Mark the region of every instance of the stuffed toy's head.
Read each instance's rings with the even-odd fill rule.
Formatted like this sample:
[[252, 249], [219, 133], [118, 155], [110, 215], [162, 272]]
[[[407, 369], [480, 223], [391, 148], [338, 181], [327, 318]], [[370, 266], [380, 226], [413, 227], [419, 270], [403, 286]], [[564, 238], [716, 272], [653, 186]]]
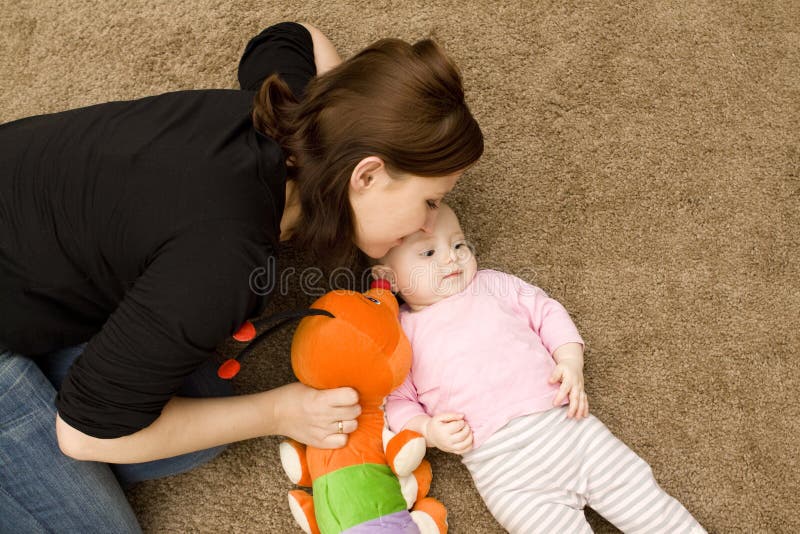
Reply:
[[333, 318], [322, 315], [307, 317], [302, 320], [295, 333], [292, 346], [292, 364], [295, 375], [302, 383], [317, 389], [328, 389], [347, 386], [357, 390], [361, 404], [381, 404], [383, 400], [392, 390], [401, 385], [409, 372], [411, 364], [411, 347], [401, 328], [397, 318], [399, 312], [397, 300], [388, 289], [374, 287], [365, 293], [340, 290], [329, 292], [314, 303], [311, 308], [324, 310], [332, 314]]

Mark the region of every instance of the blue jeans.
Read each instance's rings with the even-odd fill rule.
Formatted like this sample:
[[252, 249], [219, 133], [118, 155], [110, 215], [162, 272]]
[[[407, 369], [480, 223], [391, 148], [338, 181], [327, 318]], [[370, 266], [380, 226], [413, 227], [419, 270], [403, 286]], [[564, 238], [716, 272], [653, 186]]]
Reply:
[[[41, 357], [31, 358], [0, 348], [0, 533], [79, 532], [86, 534], [97, 532], [113, 533], [141, 532], [137, 520], [122, 489], [137, 482], [184, 472], [217, 456], [225, 447], [220, 447], [156, 461], [138, 464], [109, 464], [74, 460], [60, 453], [55, 433], [55, 396], [69, 368], [86, 345], [77, 345]], [[209, 362], [187, 378], [178, 394], [190, 397], [212, 397], [233, 395], [231, 384], [216, 377], [216, 366]]]

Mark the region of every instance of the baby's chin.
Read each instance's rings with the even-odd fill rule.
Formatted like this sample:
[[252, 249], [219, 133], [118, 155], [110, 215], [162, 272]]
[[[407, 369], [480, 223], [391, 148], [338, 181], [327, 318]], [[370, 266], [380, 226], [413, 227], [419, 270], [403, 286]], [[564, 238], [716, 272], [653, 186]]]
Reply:
[[467, 286], [468, 282], [463, 275], [449, 279], [443, 280], [440, 289], [437, 293], [442, 298], [446, 298], [462, 292]]

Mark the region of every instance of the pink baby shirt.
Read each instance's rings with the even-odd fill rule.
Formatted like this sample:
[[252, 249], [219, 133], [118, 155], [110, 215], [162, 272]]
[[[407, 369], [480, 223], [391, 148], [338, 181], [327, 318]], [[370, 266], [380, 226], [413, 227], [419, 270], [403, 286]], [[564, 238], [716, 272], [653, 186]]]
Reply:
[[385, 409], [390, 428], [397, 433], [412, 418], [421, 414], [434, 415], [447, 412], [463, 413], [473, 432], [475, 449], [513, 418], [550, 409], [560, 384], [551, 385], [547, 381], [555, 366], [551, 353], [563, 344], [583, 341], [564, 307], [541, 290], [511, 275], [493, 270], [479, 270], [468, 287], [458, 294], [446, 298], [414, 313], [405, 305], [401, 310], [400, 321], [413, 349], [412, 368], [405, 382], [388, 397]]

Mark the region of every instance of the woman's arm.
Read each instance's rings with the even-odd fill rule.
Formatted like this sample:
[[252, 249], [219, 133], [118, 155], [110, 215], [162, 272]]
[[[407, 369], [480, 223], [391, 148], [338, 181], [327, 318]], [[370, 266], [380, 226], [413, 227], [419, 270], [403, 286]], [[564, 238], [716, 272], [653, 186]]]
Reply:
[[341, 63], [342, 61], [332, 42], [317, 28], [307, 23], [301, 23], [310, 33], [312, 37], [314, 52], [314, 57], [317, 71], [317, 75], [321, 75]]
[[347, 434], [338, 434], [338, 420], [349, 421], [357, 418], [360, 413], [356, 391], [348, 388], [320, 391], [295, 382], [266, 392], [231, 397], [211, 398], [189, 398], [175, 397], [166, 404], [161, 414], [150, 426], [130, 435], [111, 439], [101, 439], [90, 436], [72, 427], [57, 416], [56, 429], [59, 445], [63, 453], [78, 460], [97, 461], [111, 463], [137, 463], [166, 458], [246, 439], [268, 435], [285, 435], [320, 448], [335, 448], [345, 446]]

